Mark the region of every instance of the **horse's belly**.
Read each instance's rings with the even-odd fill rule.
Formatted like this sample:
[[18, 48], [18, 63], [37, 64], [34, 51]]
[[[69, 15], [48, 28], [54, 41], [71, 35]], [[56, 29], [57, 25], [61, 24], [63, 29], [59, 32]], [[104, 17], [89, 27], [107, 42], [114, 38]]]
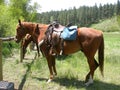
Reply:
[[78, 43], [80, 42], [76, 42], [73, 41], [65, 43], [64, 48], [64, 54], [71, 54], [76, 52], [80, 50], [81, 48], [80, 44]]

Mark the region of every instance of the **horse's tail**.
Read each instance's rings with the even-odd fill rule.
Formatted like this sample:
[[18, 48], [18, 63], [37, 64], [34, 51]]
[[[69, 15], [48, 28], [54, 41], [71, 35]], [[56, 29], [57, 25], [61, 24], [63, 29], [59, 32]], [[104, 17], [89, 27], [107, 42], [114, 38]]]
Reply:
[[102, 39], [99, 47], [98, 54], [99, 65], [102, 76], [104, 76], [104, 72], [103, 74], [104, 68], [104, 39], [102, 35]]

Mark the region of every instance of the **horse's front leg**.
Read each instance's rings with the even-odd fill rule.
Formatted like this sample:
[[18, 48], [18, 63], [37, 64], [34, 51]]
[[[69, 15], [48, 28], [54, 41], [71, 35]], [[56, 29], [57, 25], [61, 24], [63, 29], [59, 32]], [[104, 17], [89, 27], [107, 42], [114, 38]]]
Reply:
[[27, 51], [26, 49], [28, 45], [27, 41], [23, 41], [22, 39], [21, 45], [22, 43], [21, 47], [22, 45], [22, 51], [23, 55], [22, 53], [22, 58], [23, 60]]
[[[47, 58], [48, 65], [50, 73], [50, 76], [48, 81], [47, 82], [47, 83], [51, 82], [54, 78], [54, 74], [55, 73], [56, 76], [57, 74], [55, 64], [55, 57], [54, 57], [50, 55], [49, 58]], [[52, 72], [54, 71], [54, 73]]]
[[55, 77], [57, 75], [56, 66], [55, 57], [53, 57], [52, 62], [54, 74]]
[[23, 54], [22, 55], [22, 59], [24, 59], [26, 52], [27, 52], [26, 47], [23, 46], [22, 49]]
[[[57, 73], [55, 65], [55, 57], [49, 54], [49, 50], [47, 48], [46, 44], [43, 43], [40, 47], [40, 48], [42, 52], [42, 54], [44, 54], [46, 58], [47, 61], [50, 74], [49, 80], [46, 82], [48, 83], [52, 81], [54, 77], [54, 73], [55, 75], [57, 75]], [[53, 70], [54, 72], [53, 74]]]
[[39, 47], [37, 42], [36, 45], [38, 54], [38, 58], [40, 56], [40, 52]]

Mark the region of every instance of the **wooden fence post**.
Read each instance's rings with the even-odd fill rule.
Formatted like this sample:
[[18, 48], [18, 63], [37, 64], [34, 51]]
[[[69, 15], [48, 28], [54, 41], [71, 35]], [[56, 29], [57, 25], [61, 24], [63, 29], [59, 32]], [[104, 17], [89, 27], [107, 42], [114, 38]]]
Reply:
[[2, 65], [3, 67], [2, 62], [2, 39], [0, 39], [0, 81], [4, 80], [3, 79], [3, 70], [1, 69], [3, 69]]
[[14, 37], [1, 38], [0, 36], [0, 81], [4, 80], [3, 79], [3, 71], [2, 58], [2, 42], [5, 41], [9, 41], [14, 40]]

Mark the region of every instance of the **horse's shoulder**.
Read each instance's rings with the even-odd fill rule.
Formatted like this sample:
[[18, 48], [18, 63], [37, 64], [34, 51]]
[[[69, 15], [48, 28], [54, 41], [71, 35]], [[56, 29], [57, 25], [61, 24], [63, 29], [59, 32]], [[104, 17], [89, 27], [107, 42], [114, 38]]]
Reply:
[[38, 27], [41, 29], [47, 29], [48, 25], [46, 24], [42, 24], [38, 23]]

